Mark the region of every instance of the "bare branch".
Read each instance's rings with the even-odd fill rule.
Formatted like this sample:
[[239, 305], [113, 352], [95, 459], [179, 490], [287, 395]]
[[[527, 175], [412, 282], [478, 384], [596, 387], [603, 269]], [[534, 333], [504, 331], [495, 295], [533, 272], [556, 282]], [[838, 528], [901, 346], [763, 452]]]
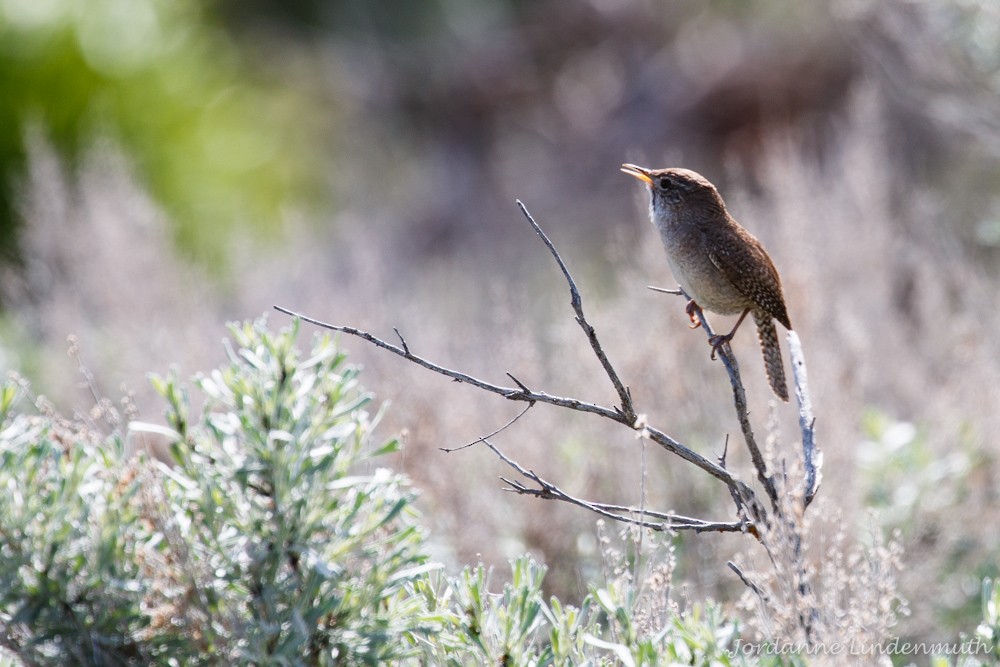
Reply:
[[756, 594], [766, 603], [769, 601], [769, 595], [758, 585], [749, 579], [741, 569], [732, 561], [728, 561], [727, 566], [740, 578], [742, 582]]
[[[673, 530], [693, 530], [697, 532], [741, 532], [747, 530], [747, 524], [743, 522], [713, 522], [672, 514], [656, 512], [587, 501], [571, 495], [541, 477], [533, 471], [526, 469], [505, 454], [485, 438], [481, 440], [502, 460], [524, 477], [538, 485], [538, 489], [530, 488], [519, 482], [504, 477], [500, 478], [509, 485], [509, 491], [524, 495], [529, 495], [544, 499], [560, 500], [583, 508], [609, 519], [661, 532]], [[644, 520], [645, 515], [663, 520], [658, 522]]]
[[530, 389], [523, 383], [517, 378], [509, 372], [505, 374], [525, 393], [530, 393]]
[[468, 448], [485, 441], [487, 439], [495, 436], [512, 425], [531, 409], [536, 404], [530, 401], [524, 409], [508, 422], [491, 433], [459, 447], [451, 448], [439, 448], [439, 450], [448, 453]]
[[396, 327], [393, 327], [393, 329], [399, 339], [403, 350], [405, 354], [410, 354], [408, 346], [405, 339]]
[[752, 527], [751, 521], [735, 522], [710, 521], [681, 515], [640, 508], [588, 501], [589, 505], [608, 511], [657, 518], [673, 523], [676, 530], [678, 526], [688, 526], [699, 532], [715, 531], [720, 532], [737, 532], [745, 530], [750, 531]]
[[650, 285], [646, 288], [659, 293], [661, 293], [680, 296], [685, 295], [681, 289], [671, 289], [654, 286]]
[[[768, 474], [766, 462], [758, 445], [750, 423], [745, 391], [741, 378], [737, 361], [728, 342], [718, 348], [719, 357], [722, 361], [729, 377], [732, 388], [735, 408], [743, 436], [759, 479], [772, 503], [772, 507], [777, 507], [778, 496], [777, 491], [773, 478]], [[694, 310], [706, 334], [710, 339], [714, 333], [701, 307]], [[680, 294], [687, 299], [691, 298], [681, 289]]]
[[822, 477], [821, 473], [823, 458], [822, 452], [815, 443], [815, 419], [813, 415], [805, 362], [800, 341], [796, 331], [789, 331], [787, 336], [795, 385], [795, 392], [799, 410], [799, 422], [802, 435], [802, 443], [804, 466], [806, 474], [804, 500], [805, 507], [811, 503], [819, 487]]
[[[815, 443], [815, 417], [813, 416], [805, 362], [800, 341], [795, 331], [788, 331], [788, 340], [797, 401], [799, 405], [799, 422], [802, 435], [803, 456], [806, 473], [804, 501], [806, 507], [812, 502], [821, 482], [822, 452]], [[733, 388], [735, 408], [748, 449], [760, 480], [772, 502], [773, 507], [777, 508], [777, 491], [773, 478], [768, 475], [766, 464], [758, 446], [750, 424], [745, 394], [736, 360], [727, 342], [719, 348], [719, 355], [725, 366]], [[703, 311], [699, 308], [695, 311], [707, 336], [711, 338], [713, 332]], [[691, 298], [682, 289], [672, 290], [651, 286], [647, 287], [658, 292]], [[720, 466], [725, 467], [725, 457], [720, 460]]]
[[[756, 530], [750, 520], [762, 520], [767, 514], [752, 489], [726, 469], [724, 456], [717, 464], [686, 447], [658, 429], [639, 423], [630, 392], [607, 357], [594, 329], [586, 319], [579, 290], [565, 263], [553, 244], [521, 202], [517, 201], [518, 206], [538, 237], [543, 241], [558, 265], [569, 287], [575, 319], [584, 331], [593, 350], [618, 394], [621, 404], [611, 408], [569, 397], [553, 396], [530, 388], [511, 374], [507, 374], [518, 388], [504, 387], [440, 365], [412, 353], [401, 333], [395, 330], [402, 347], [394, 345], [368, 332], [352, 327], [329, 324], [278, 306], [274, 309], [324, 328], [355, 336], [439, 374], [511, 400], [527, 402], [529, 406], [510, 422], [493, 433], [480, 439], [493, 449], [487, 439], [506, 428], [537, 402], [597, 415], [624, 425], [634, 430], [639, 429], [651, 440], [667, 451], [689, 462], [726, 484], [741, 516], [741, 522], [729, 524], [691, 520], [675, 515], [669, 515], [671, 524], [698, 530]], [[759, 478], [772, 502], [776, 508], [777, 494], [773, 479], [769, 475], [750, 425], [745, 394], [736, 362], [728, 345], [720, 347], [721, 357], [730, 377], [738, 418]], [[593, 511], [610, 513], [615, 520], [634, 522], [634, 516], [654, 516], [629, 508], [628, 517], [600, 505], [572, 497], [527, 471], [522, 472], [539, 485], [541, 490], [527, 488], [520, 484], [511, 484], [514, 491], [547, 497], [554, 497], [586, 507]], [[714, 334], [700, 309], [697, 314], [707, 334]], [[657, 291], [688, 296], [681, 291], [652, 288]]]
[[[504, 387], [483, 381], [464, 373], [443, 367], [412, 353], [409, 349], [396, 346], [368, 332], [349, 326], [335, 325], [318, 320], [275, 304], [274, 309], [325, 329], [341, 332], [357, 337], [385, 350], [389, 351], [427, 369], [446, 376], [458, 382], [469, 384], [483, 390], [503, 396], [512, 400], [535, 400], [561, 405], [564, 400], [557, 397], [546, 396], [546, 400], [531, 397], [529, 392], [519, 389]], [[614, 410], [578, 401], [569, 400], [575, 410], [592, 411], [613, 418]]]
[[[632, 428], [636, 428], [635, 419], [630, 420], [618, 410], [572, 398], [554, 396], [537, 391], [499, 386], [439, 365], [383, 340], [368, 332], [349, 326], [333, 325], [275, 305], [276, 310], [323, 328], [352, 335], [393, 353], [427, 369], [455, 380], [504, 397], [508, 400], [543, 403], [582, 412], [595, 414]], [[644, 425], [649, 438], [667, 451], [695, 465], [724, 483], [749, 502], [754, 498], [753, 491], [743, 482], [735, 478], [730, 472], [678, 442], [660, 430]]]
[[608, 359], [597, 337], [596, 332], [586, 319], [582, 306], [582, 299], [574, 280], [566, 265], [553, 244], [534, 219], [520, 200], [516, 200], [516, 203], [531, 226], [547, 247], [557, 263], [569, 286], [571, 297], [571, 304], [576, 316], [576, 320], [586, 334], [592, 348], [619, 396], [623, 415], [629, 422], [634, 422], [637, 416], [634, 409], [630, 393], [620, 379], [616, 371]]

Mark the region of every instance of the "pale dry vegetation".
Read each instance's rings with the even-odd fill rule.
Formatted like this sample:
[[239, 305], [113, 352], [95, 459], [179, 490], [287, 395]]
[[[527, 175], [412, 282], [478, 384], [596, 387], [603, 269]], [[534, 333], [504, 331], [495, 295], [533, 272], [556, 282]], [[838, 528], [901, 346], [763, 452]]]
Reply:
[[[104, 393], [115, 395], [124, 381], [143, 411], [150, 403], [142, 373], [176, 363], [184, 370], [210, 367], [218, 357], [221, 321], [256, 316], [278, 303], [331, 322], [357, 325], [389, 338], [397, 326], [415, 353], [500, 383], [506, 371], [546, 391], [609, 403], [614, 396], [571, 316], [563, 283], [512, 202], [520, 196], [560, 247], [584, 294], [590, 318], [638, 405], [651, 422], [708, 457], [721, 454], [727, 435], [737, 435], [725, 372], [710, 356], [703, 335], [688, 330], [681, 300], [646, 290], [648, 284], [673, 287], [660, 245], [645, 221], [645, 204], [633, 183], [617, 174], [617, 161], [683, 162], [664, 147], [628, 148], [607, 164], [588, 164], [576, 178], [548, 152], [544, 164], [561, 172], [549, 183], [528, 136], [513, 134], [485, 167], [452, 187], [488, 190], [490, 196], [461, 203], [473, 231], [443, 252], [406, 225], [411, 204], [432, 219], [435, 201], [452, 212], [461, 197], [423, 173], [428, 154], [406, 145], [391, 174], [337, 173], [344, 205], [328, 227], [290, 223], [288, 244], [265, 248], [234, 240], [233, 277], [221, 286], [173, 252], [164, 219], [129, 175], [128, 164], [106, 145], [93, 147], [77, 178], [69, 178], [41, 139], [31, 141], [30, 168], [24, 182], [25, 270], [4, 284], [15, 335], [38, 344], [32, 352], [3, 351], [11, 367], [27, 368], [58, 402], [85, 406], [64, 336], [75, 333]], [[922, 186], [900, 184], [895, 101], [870, 82], [855, 86], [821, 165], [808, 154], [809, 139], [789, 128], [772, 136], [751, 165], [738, 161], [714, 174], [734, 215], [765, 243], [783, 276], [790, 315], [805, 347], [825, 464], [820, 500], [810, 509], [819, 596], [849, 589], [859, 594], [839, 608], [850, 619], [862, 603], [883, 633], [891, 627], [891, 604], [898, 575], [881, 568], [866, 569], [856, 547], [898, 528], [903, 552], [876, 544], [882, 566], [899, 560], [898, 591], [910, 611], [892, 631], [927, 639], [952, 639], [978, 607], [980, 577], [998, 571], [997, 494], [1000, 387], [996, 264], [990, 250], [969, 244], [969, 212]], [[509, 420], [518, 409], [347, 339], [351, 359], [365, 366], [365, 384], [393, 405], [381, 427], [385, 436], [401, 431], [405, 445], [393, 463], [415, 481], [437, 556], [455, 563], [498, 563], [527, 549], [550, 565], [546, 586], [570, 601], [599, 573], [601, 548], [590, 515], [569, 507], [502, 492], [502, 464], [481, 445], [447, 455], [439, 450], [473, 441]], [[725, 489], [610, 424], [540, 406], [496, 441], [525, 466], [583, 497], [724, 519], [731, 508]], [[764, 552], [744, 536], [687, 536], [677, 540], [675, 577], [695, 600], [706, 594], [733, 601], [744, 587], [723, 564], [739, 552], [758, 563]], [[755, 427], [780, 456], [791, 457], [797, 434], [794, 407], [772, 404], [753, 334], [743, 330], [733, 344], [748, 390]], [[744, 451], [731, 447], [729, 465], [751, 478]], [[382, 143], [370, 159], [387, 158], [393, 152]]]

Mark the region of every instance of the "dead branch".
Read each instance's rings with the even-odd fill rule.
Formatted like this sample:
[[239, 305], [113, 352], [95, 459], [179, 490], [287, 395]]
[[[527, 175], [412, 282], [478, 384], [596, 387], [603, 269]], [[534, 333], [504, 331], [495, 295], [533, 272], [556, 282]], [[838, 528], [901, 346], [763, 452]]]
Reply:
[[457, 451], [471, 447], [497, 435], [511, 426], [523, 416], [534, 406], [534, 403], [529, 403], [522, 411], [502, 426], [490, 433], [462, 446], [450, 448], [439, 447], [439, 450], [448, 453]]
[[632, 423], [637, 419], [630, 392], [621, 381], [616, 371], [608, 359], [597, 337], [595, 330], [586, 319], [582, 305], [582, 299], [576, 285], [565, 263], [550, 240], [533, 218], [521, 201], [517, 199], [516, 203], [531, 226], [544, 243], [557, 263], [569, 286], [571, 297], [571, 305], [576, 315], [576, 320], [587, 336], [592, 348], [619, 396], [621, 403], [620, 409], [627, 420]]
[[[772, 476], [768, 474], [767, 466], [761, 451], [758, 445], [750, 423], [745, 391], [741, 378], [738, 364], [728, 342], [718, 347], [718, 354], [727, 372], [732, 388], [735, 408], [745, 442], [758, 477], [766, 492], [771, 502], [773, 509], [777, 509], [778, 496], [777, 489]], [[701, 308], [696, 308], [695, 312], [701, 324], [702, 328], [710, 340], [714, 333], [707, 318]], [[680, 288], [676, 293], [690, 301], [690, 296]]]
[[[525, 218], [555, 260], [569, 287], [571, 308], [594, 353], [617, 394], [620, 405], [609, 407], [571, 397], [557, 396], [533, 389], [509, 373], [515, 388], [495, 384], [433, 362], [414, 353], [400, 332], [394, 329], [400, 344], [395, 345], [371, 333], [354, 327], [327, 323], [276, 305], [276, 310], [323, 328], [357, 337], [431, 371], [507, 399], [529, 404], [517, 416], [495, 431], [453, 451], [483, 442], [503, 461], [538, 488], [503, 478], [513, 492], [571, 503], [608, 518], [656, 530], [684, 530], [726, 532], [748, 531], [756, 534], [755, 522], [766, 521], [769, 514], [759, 502], [753, 489], [726, 469], [724, 453], [718, 464], [697, 453], [660, 430], [643, 423], [635, 409], [630, 391], [608, 358], [593, 327], [586, 318], [579, 290], [566, 264], [551, 241], [521, 202], [516, 202]], [[504, 455], [489, 439], [512, 425], [537, 403], [597, 415], [636, 430], [665, 450], [692, 464], [725, 484], [736, 505], [740, 520], [733, 522], [708, 521], [675, 514], [589, 501], [571, 495]], [[803, 455], [806, 463], [805, 504], [812, 500], [820, 483], [821, 454], [815, 443], [812, 413], [801, 346], [793, 331], [789, 337], [803, 439]], [[745, 393], [736, 359], [727, 343], [718, 349], [731, 383], [735, 408], [743, 437], [758, 477], [776, 514], [780, 514], [778, 491], [774, 476], [770, 474], [750, 423]], [[714, 334], [703, 312], [696, 310], [697, 316], [708, 337]], [[652, 288], [658, 291], [687, 296], [683, 291]]]
[[[530, 488], [519, 482], [503, 477], [500, 478], [510, 486], [507, 490], [523, 495], [528, 495], [544, 499], [558, 500], [582, 507], [603, 517], [660, 532], [667, 531], [692, 530], [698, 533], [705, 532], [743, 532], [752, 528], [748, 521], [736, 522], [715, 522], [692, 518], [681, 515], [588, 501], [572, 496], [531, 470], [526, 469], [505, 454], [485, 437], [481, 441], [503, 461], [524, 477], [537, 484], [538, 488]], [[651, 517], [662, 520], [658, 522], [648, 521], [642, 517]]]
[[[348, 326], [329, 324], [275, 304], [276, 310], [323, 328], [352, 335], [393, 353], [427, 369], [455, 380], [501, 396], [509, 400], [543, 403], [581, 412], [595, 414], [635, 429], [635, 424], [627, 419], [621, 410], [595, 404], [570, 397], [553, 396], [544, 392], [527, 389], [522, 382], [520, 388], [505, 387], [487, 382], [461, 372], [447, 368], [412, 353], [409, 349], [396, 346], [366, 331]], [[723, 468], [685, 446], [658, 429], [646, 425], [642, 427], [650, 439], [667, 451], [695, 465], [732, 488], [739, 497], [749, 500], [755, 496], [751, 488]]]
[[799, 422], [802, 435], [802, 447], [804, 467], [806, 474], [804, 496], [804, 503], [806, 507], [811, 503], [819, 487], [822, 477], [821, 471], [823, 459], [822, 452], [815, 443], [815, 419], [813, 415], [806, 368], [800, 340], [795, 331], [789, 331], [787, 336], [795, 385], [795, 393], [799, 409]]
[[[797, 402], [799, 406], [799, 421], [802, 438], [803, 461], [806, 474], [804, 497], [805, 507], [811, 503], [821, 482], [822, 454], [815, 441], [815, 419], [813, 415], [805, 362], [800, 340], [795, 330], [787, 333]], [[746, 444], [758, 476], [772, 502], [772, 507], [777, 510], [777, 488], [773, 477], [768, 474], [766, 463], [758, 446], [750, 423], [745, 394], [736, 360], [728, 343], [719, 348], [719, 354], [729, 376], [734, 395], [734, 404]], [[714, 334], [705, 315], [700, 308], [695, 311], [706, 334], [710, 339]], [[667, 289], [654, 286], [647, 286], [653, 291], [690, 298], [682, 289]], [[725, 468], [724, 457], [719, 463]]]
[[750, 580], [744, 572], [732, 561], [728, 561], [727, 566], [740, 578], [744, 585], [751, 589], [765, 603], [769, 602], [770, 596], [757, 584]]

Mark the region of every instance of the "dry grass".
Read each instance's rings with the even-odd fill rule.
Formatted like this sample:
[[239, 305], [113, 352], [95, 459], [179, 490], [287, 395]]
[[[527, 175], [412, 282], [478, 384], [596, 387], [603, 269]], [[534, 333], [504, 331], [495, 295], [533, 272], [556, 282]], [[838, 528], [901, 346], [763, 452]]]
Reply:
[[878, 657], [878, 648], [892, 640], [900, 615], [906, 616], [907, 607], [898, 589], [902, 549], [897, 539], [886, 539], [878, 526], [873, 523], [867, 536], [848, 535], [849, 526], [844, 523], [833, 503], [825, 499], [814, 503], [806, 515], [801, 512], [801, 489], [786, 489], [782, 493], [782, 517], [769, 526], [762, 526], [759, 543], [738, 554], [735, 562], [757, 589], [745, 591], [742, 601], [751, 631], [745, 639], [749, 642], [771, 642], [778, 646], [809, 646], [823, 665], [827, 659], [834, 664], [846, 654], [840, 647], [850, 647], [851, 652]]
[[29, 137], [29, 163], [20, 205], [27, 224], [21, 241], [25, 266], [20, 273], [9, 267], [4, 277], [4, 297], [12, 313], [15, 333], [24, 343], [21, 367], [45, 381], [37, 385], [64, 404], [79, 394], [83, 379], [76, 368], [78, 359], [66, 357], [68, 335], [77, 337], [76, 354], [97, 372], [98, 391], [111, 395], [119, 395], [122, 381], [138, 393], [140, 405], [148, 406], [153, 395], [144, 379], [146, 372], [162, 372], [175, 362], [186, 373], [214, 366], [223, 356], [217, 344], [223, 331], [218, 327], [220, 294], [215, 283], [208, 281], [202, 271], [175, 255], [166, 221], [136, 181], [122, 155], [109, 143], [92, 145], [74, 176], [41, 137]]

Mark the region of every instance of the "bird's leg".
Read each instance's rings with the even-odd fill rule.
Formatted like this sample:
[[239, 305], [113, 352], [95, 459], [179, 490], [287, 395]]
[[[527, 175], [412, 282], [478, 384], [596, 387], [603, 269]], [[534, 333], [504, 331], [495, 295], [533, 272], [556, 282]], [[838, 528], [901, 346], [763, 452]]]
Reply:
[[685, 306], [685, 311], [688, 315], [691, 323], [688, 328], [695, 329], [702, 325], [696, 314], [701, 309], [693, 299], [690, 299]]
[[746, 317], [751, 311], [749, 308], [744, 310], [735, 325], [729, 333], [724, 335], [714, 335], [709, 338], [709, 342], [712, 347], [711, 359], [715, 360], [716, 354], [720, 346], [727, 343], [732, 340], [736, 332]]

